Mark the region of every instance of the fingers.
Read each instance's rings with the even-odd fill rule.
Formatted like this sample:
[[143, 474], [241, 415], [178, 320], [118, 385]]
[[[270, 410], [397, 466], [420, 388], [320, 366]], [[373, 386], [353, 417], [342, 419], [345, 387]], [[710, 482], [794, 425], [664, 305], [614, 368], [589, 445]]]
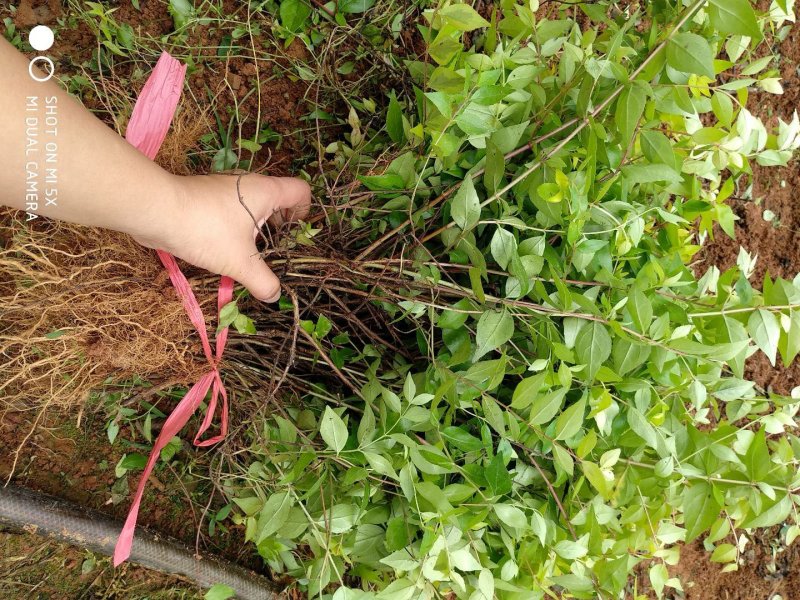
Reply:
[[299, 178], [283, 177], [270, 178], [272, 213], [267, 216], [273, 225], [280, 225], [285, 222], [303, 220], [309, 212], [311, 201], [311, 192], [309, 184]]
[[274, 302], [278, 300], [281, 294], [280, 281], [267, 265], [253, 244], [251, 249], [229, 275], [238, 282], [247, 288], [253, 297], [264, 302]]
[[240, 180], [240, 192], [243, 200], [249, 208], [257, 223], [253, 231], [255, 237], [250, 241], [243, 257], [230, 276], [246, 287], [255, 298], [267, 302], [273, 302], [279, 299], [281, 290], [279, 281], [258, 253], [254, 241], [260, 227], [267, 220], [274, 225], [280, 225], [286, 222], [301, 220], [307, 216], [311, 202], [311, 193], [309, 185], [304, 180], [288, 177], [269, 177], [257, 175], [249, 175]]
[[254, 218], [260, 223], [269, 220], [271, 224], [278, 226], [288, 221], [295, 221], [304, 219], [309, 211], [311, 200], [311, 193], [309, 185], [301, 179], [290, 177], [273, 177], [250, 174], [239, 179], [239, 190], [243, 201], [253, 214]]

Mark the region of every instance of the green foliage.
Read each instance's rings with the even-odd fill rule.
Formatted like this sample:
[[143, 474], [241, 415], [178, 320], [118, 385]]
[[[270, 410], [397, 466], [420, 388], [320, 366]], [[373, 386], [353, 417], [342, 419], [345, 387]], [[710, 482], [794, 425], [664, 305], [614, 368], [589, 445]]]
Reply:
[[298, 32], [304, 27], [311, 14], [311, 9], [308, 3], [301, 0], [282, 0], [279, 11], [281, 23], [285, 28], [292, 32]]
[[[381, 148], [397, 158], [361, 179], [379, 216], [346, 215], [353, 227], [369, 228], [373, 240], [360, 257], [378, 260], [397, 238], [413, 229], [418, 243], [405, 246], [397, 276], [414, 280], [400, 306], [382, 301], [388, 319], [410, 324], [424, 359], [411, 364], [402, 355], [370, 349], [347, 360], [357, 393], [342, 397], [321, 386], [301, 403], [254, 426], [246, 473], [225, 483], [238, 508], [233, 516], [273, 570], [292, 575], [311, 597], [350, 599], [620, 597], [633, 566], [651, 557], [650, 577], [658, 594], [680, 585], [665, 570], [679, 554], [677, 543], [706, 535], [714, 560], [730, 564], [738, 551], [724, 541], [729, 531], [780, 524], [796, 512], [800, 440], [795, 434], [796, 398], [762, 395], [744, 377], [744, 360], [757, 351], [789, 361], [800, 351], [800, 281], [764, 280], [761, 292], [747, 282], [753, 259], [744, 252], [736, 266], [722, 273], [714, 266], [699, 277], [687, 266], [716, 223], [732, 235], [735, 216], [724, 202], [753, 164], [785, 164], [800, 143], [798, 119], [770, 131], [745, 108], [749, 87], [774, 88], [775, 73], [752, 53], [764, 30], [781, 25], [787, 6], [761, 15], [745, 0], [649, 4], [648, 12], [608, 17], [608, 1], [580, 6], [595, 23], [581, 31], [568, 10], [553, 20], [539, 18], [530, 4], [507, 0], [489, 22], [466, 4], [453, 3], [425, 12], [424, 35], [432, 62], [407, 62], [417, 87], [413, 97], [390, 97]], [[374, 158], [360, 153], [362, 134], [337, 147], [353, 165]], [[320, 320], [303, 322], [309, 335], [319, 336]], [[350, 126], [359, 130], [359, 116], [351, 112]]]
[[86, 2], [87, 9], [86, 15], [97, 31], [100, 44], [113, 54], [124, 57], [129, 56], [135, 47], [135, 37], [133, 29], [128, 23], [119, 24], [113, 17], [114, 9], [108, 9], [99, 2]]
[[23, 43], [21, 35], [13, 21], [10, 17], [6, 17], [2, 20], [5, 28], [4, 37], [13, 45], [19, 49], [23, 49]]
[[234, 598], [236, 595], [236, 591], [232, 588], [224, 584], [215, 584], [208, 590], [204, 596], [204, 600], [226, 600], [230, 598]]
[[169, 0], [169, 4], [168, 9], [173, 18], [175, 28], [179, 30], [185, 27], [196, 17], [194, 5], [192, 0]]
[[239, 312], [236, 299], [223, 306], [220, 312], [219, 317], [218, 332], [227, 327], [233, 326], [240, 334], [254, 334], [256, 331], [255, 326], [251, 318]]

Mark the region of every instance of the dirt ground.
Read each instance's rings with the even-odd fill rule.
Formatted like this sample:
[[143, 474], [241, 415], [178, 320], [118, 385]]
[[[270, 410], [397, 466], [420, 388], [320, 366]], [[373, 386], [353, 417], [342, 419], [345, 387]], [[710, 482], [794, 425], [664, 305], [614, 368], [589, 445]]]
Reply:
[[[753, 166], [752, 199], [744, 200], [738, 195], [728, 201], [739, 219], [736, 224], [736, 239], [732, 240], [717, 227], [712, 241], [706, 245], [697, 258], [700, 272], [713, 264], [723, 270], [735, 265], [740, 245], [759, 258], [750, 283], [759, 288], [765, 276], [793, 279], [800, 271], [800, 161], [796, 158], [783, 168]], [[800, 549], [797, 542], [787, 549], [782, 546], [776, 527], [767, 531], [758, 532], [743, 554], [739, 570], [731, 573], [722, 573], [721, 566], [710, 562], [700, 541], [682, 548], [681, 562], [670, 572], [684, 582], [685, 596], [676, 594], [672, 597], [693, 600], [769, 600], [778, 594], [785, 600], [800, 599]], [[771, 125], [777, 124], [778, 117], [788, 122], [800, 103], [800, 27], [794, 26], [785, 41], [775, 48], [780, 56], [779, 64], [784, 92], [780, 97], [753, 90], [749, 98], [748, 109]], [[787, 394], [800, 383], [800, 361], [787, 366], [779, 362], [776, 368], [772, 367], [765, 356], [760, 352], [749, 359], [745, 375], [766, 390]], [[775, 220], [768, 222], [763, 217], [765, 209], [777, 215]]]
[[[684, 592], [665, 587], [664, 596], [667, 600], [776, 600], [780, 597], [784, 600], [794, 600], [800, 597], [800, 548], [796, 543], [787, 548], [783, 544], [779, 526], [755, 534], [742, 553], [737, 571], [723, 573], [721, 565], [709, 561], [709, 553], [704, 549], [701, 540], [681, 548], [681, 557], [678, 565], [669, 568], [670, 576], [679, 578]], [[629, 585], [629, 598], [633, 598], [634, 586], [637, 593], [655, 600], [656, 596], [650, 585], [647, 575], [649, 563], [642, 563], [635, 571]]]
[[[31, 431], [31, 414], [6, 411], [0, 417], [0, 445], [7, 450], [0, 454], [0, 483], [10, 481], [15, 484], [57, 496], [80, 506], [97, 510], [121, 520], [126, 517], [129, 504], [127, 493], [138, 481], [137, 471], [132, 471], [119, 480], [115, 475], [115, 466], [125, 453], [120, 443], [110, 446], [105, 435], [105, 422], [90, 413], [83, 416], [81, 427], [76, 427], [78, 414], [54, 413], [43, 420], [17, 454], [16, 450]], [[197, 497], [208, 499], [209, 487], [197, 488], [206, 452], [195, 450], [187, 443], [176, 457], [175, 467], [160, 465], [150, 480], [139, 516], [139, 524], [170, 535], [192, 545], [197, 541], [199, 549], [222, 556], [254, 568], [259, 568], [259, 561], [252, 560], [250, 548], [243, 543], [243, 532], [232, 531], [230, 535], [207, 536], [207, 521], [202, 519], [206, 507], [197, 503]], [[218, 497], [213, 507], [216, 511], [220, 506]], [[128, 447], [127, 452], [137, 451]], [[124, 430], [119, 436], [126, 437]]]
[[[189, 75], [188, 119], [207, 129], [217, 116], [226, 127], [234, 112], [250, 116], [233, 136], [251, 137], [256, 131], [255, 115], [283, 139], [266, 143], [253, 160], [253, 168], [275, 174], [295, 173], [310, 130], [301, 117], [316, 106], [319, 87], [285, 74], [286, 61], [264, 62], [237, 57], [217, 62], [218, 68], [198, 69]], [[113, 467], [123, 454], [119, 446], [109, 447], [102, 422], [88, 414], [76, 428], [77, 415], [51, 414], [16, 457], [11, 452], [30, 431], [31, 415], [7, 412], [0, 416], [0, 446], [11, 450], [0, 454], [0, 478], [6, 481], [16, 458], [13, 481], [122, 518], [127, 511], [128, 499], [115, 503], [119, 490]], [[83, 551], [11, 533], [0, 533], [0, 598], [195, 598], [194, 593], [173, 580], [130, 567], [113, 572], [100, 557], [91, 571], [80, 574], [87, 556]], [[752, 199], [743, 200], [743, 189], [730, 202], [738, 218], [735, 241], [719, 231], [696, 259], [699, 271], [713, 264], [723, 269], [735, 264], [740, 244], [759, 258], [752, 282], [756, 286], [766, 275], [793, 278], [800, 270], [800, 202], [795, 191], [800, 183], [800, 163], [796, 160], [783, 169], [754, 167]], [[667, 597], [694, 600], [766, 600], [779, 593], [784, 600], [800, 598], [800, 547], [782, 548], [775, 529], [759, 533], [745, 551], [738, 571], [724, 574], [698, 542], [683, 548], [681, 561], [671, 572], [682, 580], [685, 594], [675, 593]], [[259, 566], [242, 534], [208, 537], [201, 517], [203, 508], [192, 499], [192, 479], [166, 469], [151, 480], [139, 522], [193, 544], [197, 537], [202, 548], [255, 568]], [[800, 100], [800, 27], [796, 27], [779, 49], [785, 94], [779, 97], [752, 92], [749, 109], [772, 124], [780, 117], [788, 121]], [[114, 18], [131, 24], [141, 35], [158, 37], [171, 30], [172, 20], [162, 0], [140, 0], [141, 13], [122, 1]], [[87, 25], [80, 23], [64, 30], [52, 52], [61, 69], [71, 69], [90, 57], [97, 40]], [[206, 171], [211, 157], [203, 155], [197, 142], [198, 130], [187, 128], [183, 136], [172, 136], [173, 149], [160, 159], [175, 172]], [[772, 368], [760, 353], [748, 361], [748, 375], [765, 389], [785, 393], [800, 384], [800, 363]], [[22, 0], [16, 3], [15, 24], [24, 30], [37, 23], [55, 25], [63, 14], [60, 0]], [[115, 78], [127, 82], [131, 89], [119, 91], [121, 107], [141, 87], [147, 65], [121, 59], [114, 69]], [[189, 46], [206, 48], [200, 53], [212, 57], [221, 40], [221, 33], [201, 26], [186, 40]], [[113, 126], [122, 126], [128, 115], [112, 117], [99, 97], [87, 92], [85, 103]], [[218, 98], [219, 115], [192, 112], [210, 96]], [[231, 15], [242, 11], [243, 3], [225, 0], [222, 5]], [[305, 58], [303, 47], [295, 43], [284, 50], [294, 57]], [[645, 575], [637, 576], [639, 593], [649, 590]], [[765, 209], [777, 215], [771, 223], [762, 219]], [[261, 85], [261, 98], [251, 92], [257, 78]], [[198, 458], [184, 445], [187, 462]]]
[[[731, 240], [717, 228], [714, 241], [708, 244], [699, 256], [699, 267], [702, 271], [706, 265], [716, 265], [722, 270], [735, 264], [740, 245], [759, 259], [750, 282], [759, 287], [765, 276], [793, 279], [800, 271], [800, 204], [798, 194], [800, 187], [800, 162], [795, 158], [787, 167], [781, 168], [753, 166], [752, 199], [740, 199], [742, 195], [735, 195], [729, 202], [739, 220], [736, 224], [736, 240]], [[800, 75], [797, 70], [800, 57], [800, 27], [794, 26], [787, 38], [777, 49], [780, 54], [780, 64], [776, 66], [781, 72], [784, 95], [776, 96], [757, 91], [751, 94], [748, 105], [749, 110], [770, 124], [777, 124], [778, 117], [788, 122], [800, 104]], [[761, 352], [748, 361], [746, 375], [766, 390], [786, 394], [800, 384], [800, 361], [787, 366], [780, 362], [774, 369]], [[763, 219], [766, 209], [776, 216], [771, 222]]]
[[199, 600], [203, 597], [201, 591], [185, 581], [143, 568], [129, 565], [114, 569], [109, 559], [84, 550], [40, 538], [34, 535], [0, 530], [0, 597], [10, 600], [19, 599], [36, 600]]

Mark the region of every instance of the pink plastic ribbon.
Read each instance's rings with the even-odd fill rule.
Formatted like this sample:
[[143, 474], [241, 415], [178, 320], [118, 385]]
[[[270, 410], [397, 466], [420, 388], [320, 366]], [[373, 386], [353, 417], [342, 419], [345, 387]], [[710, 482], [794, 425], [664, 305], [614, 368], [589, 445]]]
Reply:
[[[130, 556], [140, 504], [146, 484], [162, 449], [178, 434], [198, 408], [210, 389], [212, 394], [205, 416], [194, 440], [195, 446], [209, 446], [225, 438], [228, 426], [228, 397], [217, 368], [227, 341], [228, 328], [223, 329], [216, 337], [215, 351], [213, 353], [200, 306], [186, 278], [178, 266], [174, 256], [159, 249], [157, 254], [166, 269], [186, 312], [201, 338], [204, 353], [211, 369], [195, 383], [166, 420], [152, 450], [140, 480], [124, 526], [116, 544], [113, 561], [116, 567]], [[186, 67], [164, 51], [139, 96], [126, 132], [126, 139], [150, 159], [154, 159], [169, 130], [182, 90]], [[218, 313], [233, 297], [233, 279], [223, 276], [220, 281], [217, 306]], [[220, 395], [222, 399], [220, 431], [218, 435], [205, 440], [199, 439], [211, 426]]]

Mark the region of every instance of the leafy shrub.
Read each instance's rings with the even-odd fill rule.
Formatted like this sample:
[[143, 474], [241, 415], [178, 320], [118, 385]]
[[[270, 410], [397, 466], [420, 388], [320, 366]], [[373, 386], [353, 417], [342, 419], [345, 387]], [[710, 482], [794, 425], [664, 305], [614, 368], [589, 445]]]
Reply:
[[[656, 592], [681, 585], [666, 570], [679, 559], [679, 543], [703, 536], [715, 560], [735, 565], [738, 550], [728, 534], [781, 523], [796, 514], [800, 441], [794, 434], [797, 400], [762, 392], [744, 378], [744, 361], [756, 350], [790, 363], [800, 350], [800, 283], [766, 278], [760, 291], [747, 282], [753, 259], [743, 251], [737, 266], [722, 273], [713, 266], [698, 278], [688, 265], [716, 222], [731, 236], [736, 217], [725, 203], [753, 165], [784, 165], [800, 143], [798, 118], [769, 131], [745, 106], [750, 93], [779, 92], [777, 73], [754, 51], [763, 35], [782, 36], [793, 2], [776, 0], [767, 13], [757, 14], [747, 0], [655, 1], [644, 12], [603, 2], [579, 5], [591, 24], [581, 29], [573, 18], [537, 18], [537, 3], [502, 0], [488, 21], [464, 3], [426, 11], [423, 33], [431, 61], [406, 64], [416, 84], [415, 97], [391, 97], [384, 132], [362, 131], [357, 113], [351, 111], [352, 134], [340, 143], [332, 163], [359, 165], [389, 150], [395, 159], [361, 177], [371, 203], [342, 217], [349, 226], [372, 233], [353, 263], [377, 265], [404, 284], [405, 299], [380, 301], [388, 321], [411, 329], [419, 361], [371, 348], [336, 360], [352, 378], [355, 393], [341, 397], [323, 388], [252, 428], [252, 444], [238, 456], [246, 471], [225, 479], [239, 521], [272, 570], [291, 575], [312, 596], [352, 599], [607, 597], [619, 597], [635, 564], [650, 558], [649, 577]], [[330, 319], [304, 328], [325, 349]]]

